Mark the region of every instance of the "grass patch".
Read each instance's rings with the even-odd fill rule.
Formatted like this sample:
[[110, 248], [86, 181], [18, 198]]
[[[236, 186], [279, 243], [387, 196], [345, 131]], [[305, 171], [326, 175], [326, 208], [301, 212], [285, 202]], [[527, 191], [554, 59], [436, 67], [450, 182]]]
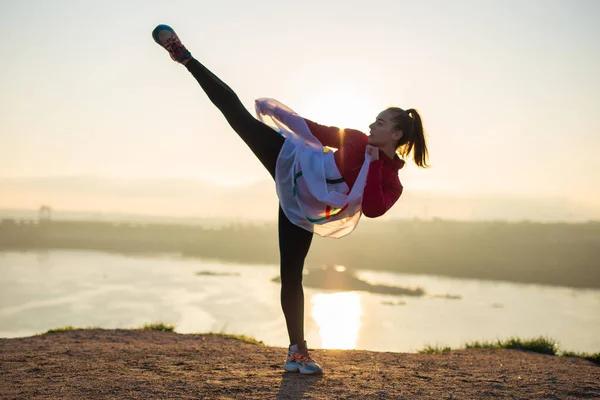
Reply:
[[243, 335], [231, 334], [219, 333], [215, 333], [215, 335], [218, 335], [234, 339], [239, 340], [246, 343], [258, 345], [264, 345], [264, 342], [248, 336], [241, 334]]
[[469, 349], [472, 348], [511, 349], [515, 349], [534, 352], [544, 354], [557, 355], [558, 351], [558, 347], [557, 342], [549, 338], [540, 336], [536, 338], [530, 339], [510, 338], [506, 340], [486, 341], [479, 342], [479, 341], [472, 342], [465, 344], [465, 348]]
[[[148, 330], [170, 332], [174, 332], [175, 326], [162, 323], [153, 323], [149, 324], [146, 324], [139, 328], [133, 328], [130, 330]], [[94, 327], [78, 328], [71, 326], [66, 326], [59, 328], [51, 329], [43, 333], [37, 334], [38, 335], [52, 334], [80, 330], [84, 330], [103, 329], [100, 327]]]
[[[556, 341], [547, 337], [540, 336], [540, 337], [530, 339], [510, 338], [506, 340], [486, 341], [477, 341], [466, 343], [463, 348], [470, 349], [515, 349], [551, 355], [559, 355], [565, 357], [575, 357], [584, 359], [600, 365], [600, 352], [596, 353], [586, 353], [566, 351], [559, 351], [559, 347]], [[450, 351], [450, 347], [433, 346], [428, 346], [417, 352], [421, 354], [438, 354]]]
[[64, 327], [51, 329], [47, 331], [42, 333], [36, 334], [36, 336], [66, 332], [74, 331], [79, 330], [87, 330], [100, 329], [100, 327], [96, 327], [92, 326], [93, 327], [80, 328], [76, 328], [72, 326], [69, 325]]
[[445, 353], [451, 351], [451, 348], [447, 346], [443, 346], [435, 345], [436, 346], [427, 345], [425, 348], [418, 351], [419, 354], [440, 354]]
[[[168, 332], [175, 332], [175, 326], [173, 325], [162, 323], [152, 323], [146, 324], [138, 328], [132, 328], [128, 330], [146, 330]], [[264, 342], [248, 336], [241, 334], [227, 334], [223, 332], [216, 333], [212, 332], [207, 334], [212, 334], [239, 340], [246, 343], [260, 345], [264, 345]], [[76, 328], [72, 326], [66, 326], [60, 328], [52, 329], [38, 335], [50, 334], [73, 331], [87, 329], [103, 329], [99, 327], [80, 328]]]
[[146, 324], [139, 328], [137, 329], [142, 330], [162, 331], [165, 332], [174, 332], [176, 326], [162, 323], [152, 323], [150, 324]]
[[586, 353], [576, 352], [564, 351], [566, 352], [562, 352], [561, 356], [568, 357], [573, 357], [582, 358], [592, 362], [596, 364], [600, 365], [600, 352], [591, 354], [590, 353]]
[[66, 327], [51, 329], [41, 334], [41, 335], [48, 334], [52, 334], [56, 333], [67, 332], [76, 330], [77, 329], [71, 326], [64, 326]]

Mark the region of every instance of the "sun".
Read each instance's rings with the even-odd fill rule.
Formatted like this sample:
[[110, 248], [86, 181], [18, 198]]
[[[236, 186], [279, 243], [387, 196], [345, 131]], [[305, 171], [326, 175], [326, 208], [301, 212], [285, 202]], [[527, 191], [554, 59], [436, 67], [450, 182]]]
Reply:
[[368, 130], [369, 124], [373, 122], [377, 114], [381, 111], [373, 99], [365, 93], [344, 89], [331, 89], [315, 93], [306, 99], [305, 103], [301, 104], [301, 116], [323, 125], [334, 126], [341, 128], [347, 128], [356, 129], [364, 132]]

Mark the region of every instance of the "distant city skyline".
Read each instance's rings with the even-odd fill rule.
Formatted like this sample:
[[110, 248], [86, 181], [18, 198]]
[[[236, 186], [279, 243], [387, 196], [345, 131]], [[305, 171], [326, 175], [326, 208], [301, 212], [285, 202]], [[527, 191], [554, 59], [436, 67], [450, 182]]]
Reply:
[[[196, 181], [188, 179], [172, 180], [138, 180], [83, 177], [64, 177], [49, 179], [28, 179], [0, 180], [0, 192], [12, 193], [17, 202], [15, 206], [0, 206], [0, 218], [36, 218], [41, 205], [51, 206], [55, 219], [89, 219], [159, 221], [173, 219], [202, 220], [251, 222], [274, 221], [277, 216], [277, 199], [272, 182], [264, 181], [244, 185], [224, 187], [213, 183]], [[440, 219], [473, 221], [488, 220], [558, 222], [600, 221], [600, 207], [595, 204], [588, 204], [558, 197], [544, 197], [473, 195], [448, 194], [416, 190], [406, 192], [385, 216], [377, 219]]]

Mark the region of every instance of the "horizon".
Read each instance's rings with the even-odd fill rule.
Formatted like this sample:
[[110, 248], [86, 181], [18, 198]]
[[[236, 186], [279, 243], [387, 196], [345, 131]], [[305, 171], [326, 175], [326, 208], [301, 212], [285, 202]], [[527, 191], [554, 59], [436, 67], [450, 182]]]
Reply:
[[[277, 199], [273, 182], [265, 180], [235, 185], [221, 185], [207, 181], [188, 179], [114, 179], [87, 176], [27, 179], [17, 178], [10, 180], [0, 179], [0, 192], [10, 190], [19, 201], [11, 203], [0, 197], [0, 214], [37, 213], [42, 205], [51, 207], [54, 215], [77, 214], [113, 219], [118, 216], [136, 219], [187, 219], [220, 221], [229, 220], [238, 220], [242, 222], [268, 222], [276, 220]], [[462, 221], [555, 222], [588, 222], [600, 220], [600, 206], [572, 201], [565, 197], [505, 196], [488, 194], [478, 195], [459, 193], [444, 193], [420, 190], [412, 190], [401, 196], [397, 207], [393, 207], [381, 220], [433, 220], [437, 219]], [[245, 202], [253, 204], [252, 215], [243, 212]]]

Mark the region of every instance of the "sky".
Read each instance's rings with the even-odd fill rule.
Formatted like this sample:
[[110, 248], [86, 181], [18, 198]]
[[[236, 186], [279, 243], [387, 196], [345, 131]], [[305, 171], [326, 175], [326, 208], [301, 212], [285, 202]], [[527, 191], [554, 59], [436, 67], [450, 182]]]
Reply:
[[[301, 115], [323, 124], [366, 130], [377, 114], [390, 105], [419, 110], [428, 136], [431, 168], [422, 170], [409, 163], [399, 174], [406, 191], [459, 196], [558, 198], [588, 207], [600, 207], [600, 59], [600, 2], [595, 0], [559, 1], [424, 0], [420, 1], [389, 0], [220, 1], [145, 1], [0, 0], [0, 181], [71, 177], [138, 181], [149, 180], [207, 182], [229, 186], [269, 180], [269, 176], [204, 94], [191, 75], [152, 40], [151, 30], [161, 22], [173, 27], [192, 54], [234, 89], [246, 107], [253, 112], [255, 98], [274, 97]], [[0, 208], [38, 206], [12, 186], [0, 186]]]

